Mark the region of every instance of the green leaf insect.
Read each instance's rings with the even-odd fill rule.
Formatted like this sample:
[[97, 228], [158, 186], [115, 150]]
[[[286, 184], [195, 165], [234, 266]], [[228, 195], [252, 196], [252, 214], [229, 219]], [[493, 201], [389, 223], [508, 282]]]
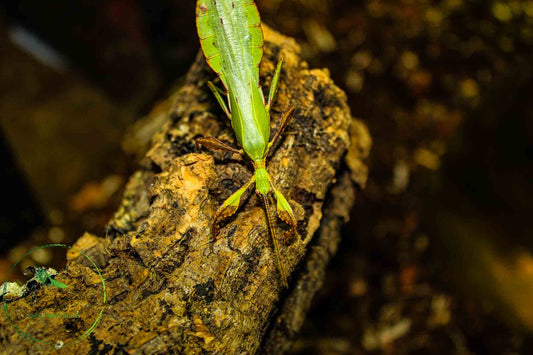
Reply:
[[[43, 284], [47, 286], [55, 287], [64, 289], [69, 287], [67, 285], [61, 282], [54, 279], [49, 273], [47, 268], [45, 267], [38, 267], [40, 268], [35, 268], [35, 275], [34, 279]], [[56, 274], [58, 273], [54, 271], [56, 270], [50, 269], [52, 271]]]
[[[216, 212], [213, 227], [213, 235], [218, 235], [217, 219], [231, 216], [237, 211], [243, 195], [250, 186], [255, 183], [256, 192], [261, 196], [265, 206], [268, 224], [272, 238], [278, 267], [283, 285], [288, 286], [286, 273], [281, 259], [280, 248], [274, 225], [274, 217], [270, 209], [268, 194], [273, 192], [277, 205], [277, 212], [280, 218], [292, 227], [285, 237], [286, 242], [294, 233], [297, 223], [293, 212], [285, 197], [274, 185], [266, 169], [266, 159], [270, 148], [275, 144], [290, 121], [293, 107], [283, 114], [279, 128], [270, 142], [270, 109], [277, 87], [281, 71], [282, 59], [277, 64], [266, 103], [259, 81], [259, 67], [263, 54], [263, 36], [259, 14], [256, 6], [252, 0], [198, 0], [196, 12], [197, 27], [202, 49], [208, 64], [218, 75], [226, 91], [216, 87], [210, 81], [208, 85], [226, 115], [230, 120], [241, 150], [232, 147], [214, 137], [199, 138], [196, 142], [210, 149], [243, 154], [253, 162], [254, 174], [250, 180], [228, 198]], [[227, 98], [227, 105], [223, 98], [224, 94]]]

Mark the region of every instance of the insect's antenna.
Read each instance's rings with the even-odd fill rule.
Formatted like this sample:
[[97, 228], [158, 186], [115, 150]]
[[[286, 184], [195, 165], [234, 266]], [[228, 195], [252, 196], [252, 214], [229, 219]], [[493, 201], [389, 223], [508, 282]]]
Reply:
[[288, 288], [287, 276], [281, 259], [281, 255], [280, 248], [275, 230], [274, 221], [274, 217], [272, 214], [268, 200], [268, 194], [261, 194], [265, 206], [269, 228], [272, 238], [276, 256], [276, 258], [283, 285], [284, 287]]

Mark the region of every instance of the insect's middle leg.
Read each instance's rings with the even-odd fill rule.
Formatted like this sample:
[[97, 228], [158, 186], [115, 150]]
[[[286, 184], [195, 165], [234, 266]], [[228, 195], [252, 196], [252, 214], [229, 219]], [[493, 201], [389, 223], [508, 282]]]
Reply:
[[239, 154], [243, 154], [243, 150], [239, 150], [232, 147], [213, 136], [209, 136], [207, 137], [203, 137], [197, 138], [195, 142], [197, 149], [199, 145], [201, 145], [212, 150], [226, 151]]
[[294, 110], [294, 107], [291, 107], [289, 110], [284, 113], [283, 114], [278, 129], [275, 134], [273, 138], [269, 143], [267, 149], [267, 154], [271, 147], [276, 144], [276, 143], [283, 132], [290, 122], [292, 118], [292, 114]]

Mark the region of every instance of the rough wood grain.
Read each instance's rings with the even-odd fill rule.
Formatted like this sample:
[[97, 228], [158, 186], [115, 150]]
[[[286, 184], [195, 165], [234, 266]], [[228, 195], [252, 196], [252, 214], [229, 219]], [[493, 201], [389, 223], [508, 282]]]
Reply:
[[[183, 84], [173, 96], [178, 98], [168, 121], [152, 139], [141, 169], [130, 178], [122, 204], [110, 224], [107, 239], [85, 234], [76, 244], [97, 262], [106, 281], [108, 299], [103, 318], [88, 339], [58, 352], [73, 353], [112, 353], [119, 352], [155, 354], [179, 353], [186, 354], [212, 353], [227, 354], [279, 353], [288, 348], [291, 340], [300, 327], [313, 295], [321, 285], [325, 268], [339, 241], [340, 227], [347, 217], [356, 193], [350, 177], [360, 177], [363, 186], [367, 168], [361, 163], [368, 151], [370, 143], [365, 126], [351, 118], [344, 93], [334, 85], [326, 70], [310, 70], [298, 55], [299, 48], [294, 41], [265, 28], [265, 56], [261, 66], [261, 82], [268, 88], [277, 58], [282, 54], [285, 58], [278, 95], [273, 107], [273, 130], [277, 127], [280, 114], [291, 106], [296, 108], [293, 121], [269, 160], [268, 169], [275, 183], [290, 201], [298, 220], [298, 236], [282, 249], [282, 256], [290, 277], [288, 290], [282, 289], [266, 224], [265, 212], [258, 197], [251, 191], [236, 215], [222, 223], [219, 237], [213, 243], [210, 238], [211, 222], [218, 206], [251, 176], [250, 164], [240, 156], [197, 149], [193, 139], [203, 135], [212, 135], [234, 144], [232, 129], [204, 84], [214, 76], [200, 55], [190, 70]], [[85, 298], [94, 296], [94, 303], [78, 302], [72, 307], [82, 309], [89, 319], [97, 312], [99, 285], [93, 282], [94, 272], [83, 263], [82, 256], [70, 253], [67, 266], [56, 279], [83, 284]], [[48, 345], [26, 342], [2, 319], [0, 337], [7, 353], [54, 352]], [[60, 319], [32, 329], [42, 339], [53, 339], [59, 328], [64, 327]], [[348, 165], [342, 162], [351, 141], [357, 149], [349, 154]], [[347, 166], [358, 166], [362, 171], [348, 171]], [[278, 219], [280, 231], [288, 228]], [[348, 135], [350, 123], [356, 135]]]

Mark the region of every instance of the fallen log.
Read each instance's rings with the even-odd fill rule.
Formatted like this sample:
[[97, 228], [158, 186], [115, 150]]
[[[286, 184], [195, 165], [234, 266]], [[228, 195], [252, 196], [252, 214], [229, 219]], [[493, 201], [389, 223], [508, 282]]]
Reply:
[[[67, 255], [67, 265], [55, 278], [75, 289], [84, 290], [79, 298], [54, 299], [44, 288], [9, 303], [11, 308], [24, 303], [26, 297], [39, 297], [39, 304], [56, 309], [66, 306], [84, 316], [73, 320], [52, 319], [36, 324], [34, 319], [22, 317], [16, 320], [20, 329], [30, 329], [35, 338], [53, 343], [69, 324], [65, 336], [76, 337], [85, 330], [103, 309], [102, 317], [86, 339], [58, 350], [73, 353], [102, 353], [193, 354], [206, 353], [231, 354], [280, 353], [287, 349], [302, 323], [313, 296], [321, 285], [327, 264], [340, 241], [340, 227], [347, 219], [355, 197], [356, 187], [364, 185], [366, 170], [363, 160], [369, 152], [370, 140], [364, 125], [351, 117], [345, 95], [332, 81], [327, 70], [309, 69], [299, 56], [299, 47], [294, 41], [265, 27], [265, 53], [261, 68], [261, 82], [268, 88], [277, 59], [282, 55], [285, 59], [276, 100], [272, 108], [273, 132], [277, 127], [282, 112], [295, 106], [294, 117], [279, 145], [274, 150], [267, 165], [274, 182], [288, 199], [298, 220], [297, 236], [282, 248], [282, 259], [289, 274], [289, 289], [283, 288], [276, 265], [262, 201], [251, 191], [235, 215], [220, 224], [220, 233], [214, 241], [210, 236], [215, 211], [226, 198], [251, 177], [250, 163], [238, 155], [225, 152], [211, 152], [195, 146], [196, 137], [212, 135], [235, 145], [230, 122], [226, 120], [206, 86], [213, 77], [202, 56], [198, 56], [178, 91], [171, 96], [177, 99], [166, 123], [153, 137], [140, 169], [132, 175], [124, 193], [123, 201], [109, 225], [106, 238], [85, 234]], [[48, 343], [24, 341], [4, 317], [0, 334], [6, 353], [57, 352]], [[96, 263], [105, 281], [106, 300], [104, 304], [97, 272], [77, 249]], [[278, 219], [279, 235], [288, 228]]]

